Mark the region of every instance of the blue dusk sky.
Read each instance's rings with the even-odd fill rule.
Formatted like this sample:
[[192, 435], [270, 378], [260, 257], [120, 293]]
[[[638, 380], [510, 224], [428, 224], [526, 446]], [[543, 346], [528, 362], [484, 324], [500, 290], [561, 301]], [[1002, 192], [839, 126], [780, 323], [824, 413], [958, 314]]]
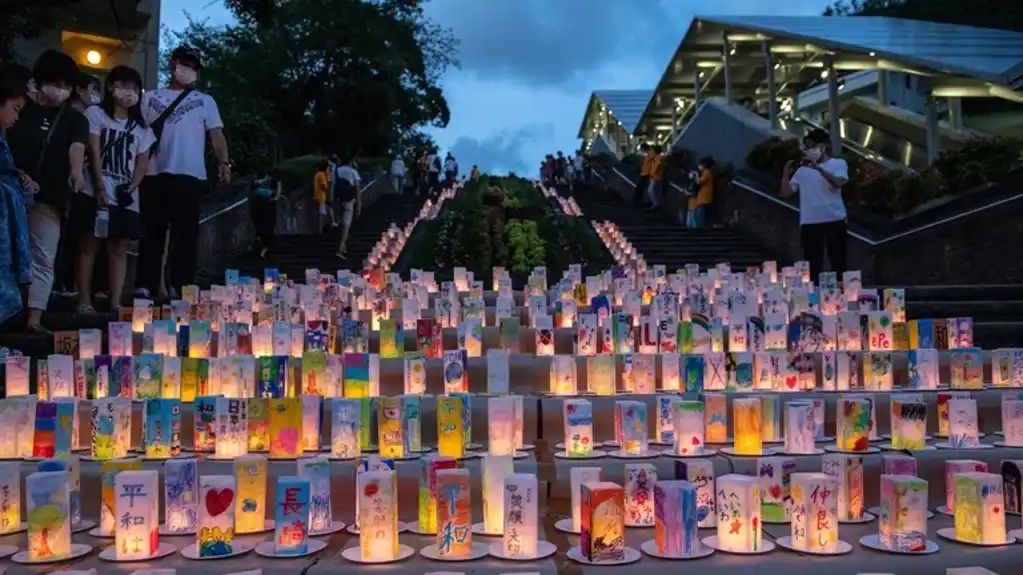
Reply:
[[[427, 13], [438, 23], [449, 28], [460, 41], [458, 58], [461, 67], [449, 70], [443, 79], [443, 88], [451, 110], [451, 121], [446, 129], [431, 131], [442, 149], [452, 151], [465, 171], [475, 163], [486, 173], [533, 173], [544, 155], [562, 150], [567, 153], [580, 145], [576, 136], [590, 92], [601, 89], [652, 89], [660, 77], [694, 14], [793, 15], [819, 15], [830, 2], [823, 0], [716, 0], [707, 3], [694, 0], [433, 0], [427, 4]], [[215, 24], [229, 24], [234, 20], [219, 0], [163, 0], [162, 23], [167, 30], [179, 30], [187, 26], [187, 16]]]

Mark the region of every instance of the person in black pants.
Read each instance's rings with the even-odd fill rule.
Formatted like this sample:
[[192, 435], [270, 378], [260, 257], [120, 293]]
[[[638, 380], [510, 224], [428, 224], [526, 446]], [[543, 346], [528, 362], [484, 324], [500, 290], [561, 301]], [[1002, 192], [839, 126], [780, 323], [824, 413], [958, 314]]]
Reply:
[[803, 142], [805, 147], [804, 156], [800, 161], [789, 161], [784, 167], [780, 189], [780, 197], [789, 197], [798, 193], [801, 231], [801, 242], [805, 258], [810, 264], [811, 278], [816, 281], [824, 267], [825, 253], [830, 263], [831, 270], [840, 274], [847, 269], [846, 209], [842, 196], [842, 188], [848, 181], [848, 166], [845, 160], [838, 157], [829, 157], [827, 148], [829, 139], [827, 132], [817, 129], [807, 134]]
[[643, 154], [643, 162], [639, 180], [635, 186], [633, 198], [633, 205], [638, 206], [642, 205], [650, 180], [650, 169], [652, 165], [654, 154], [651, 148], [646, 142], [639, 147]]
[[277, 219], [277, 202], [281, 197], [281, 182], [268, 173], [261, 173], [256, 176], [250, 187], [249, 210], [258, 240], [258, 253], [261, 258], [265, 258], [275, 245], [275, 230]]

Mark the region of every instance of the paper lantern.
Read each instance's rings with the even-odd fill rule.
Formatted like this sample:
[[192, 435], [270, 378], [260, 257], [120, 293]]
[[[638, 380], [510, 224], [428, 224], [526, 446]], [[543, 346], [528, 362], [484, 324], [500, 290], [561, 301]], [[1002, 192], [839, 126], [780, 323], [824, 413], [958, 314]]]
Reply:
[[536, 475], [512, 473], [505, 477], [503, 507], [506, 512], [502, 515], [503, 553], [505, 557], [532, 557], [538, 555], [538, 500], [538, 483]]
[[917, 459], [911, 456], [896, 454], [884, 454], [882, 457], [882, 474], [899, 475], [917, 475]]
[[198, 468], [196, 459], [184, 459], [182, 460], [170, 460], [165, 463], [165, 513], [165, 532], [170, 535], [180, 535], [195, 533], [199, 502]]
[[312, 395], [306, 394], [301, 396], [302, 414], [302, 451], [307, 452], [318, 452], [320, 449], [320, 441], [323, 397], [319, 395]]
[[514, 455], [516, 448], [516, 397], [504, 396], [506, 397], [492, 397], [487, 400], [488, 414], [488, 429], [489, 453], [493, 455]]
[[796, 473], [791, 476], [792, 509], [791, 520], [791, 542], [794, 549], [816, 553], [833, 553], [837, 552], [838, 536], [838, 485], [834, 477], [824, 473]]
[[763, 521], [774, 523], [785, 523], [790, 521], [792, 500], [790, 489], [790, 476], [795, 468], [795, 459], [790, 457], [762, 457], [757, 460], [757, 466], [761, 491], [761, 514]]
[[565, 442], [565, 452], [568, 457], [587, 457], [593, 454], [593, 425], [592, 406], [589, 401], [580, 399], [572, 399], [563, 401], [563, 413], [565, 428], [564, 432]]
[[554, 395], [574, 395], [577, 393], [575, 356], [571, 355], [553, 355], [551, 358], [550, 371], [550, 392]]
[[609, 354], [601, 354], [587, 357], [587, 386], [589, 391], [599, 396], [609, 396], [616, 394], [616, 375], [615, 366], [616, 356]]
[[624, 519], [624, 489], [615, 483], [606, 482], [582, 483], [581, 490], [581, 525], [580, 548], [583, 557], [591, 563], [621, 561], [624, 557], [625, 548], [624, 539], [625, 532]]
[[127, 457], [130, 437], [131, 413], [131, 399], [115, 397], [93, 400], [92, 419], [93, 425], [91, 441], [91, 456], [98, 460], [104, 460]]
[[938, 417], [938, 430], [937, 435], [940, 437], [947, 437], [949, 434], [949, 402], [954, 399], [970, 399], [970, 393], [961, 391], [957, 392], [942, 392], [940, 390], [937, 394], [937, 401], [936, 401]]
[[1009, 447], [1023, 447], [1023, 400], [1016, 399], [1017, 394], [1012, 393], [1013, 399], [1007, 399], [1003, 396], [1001, 404], [1002, 427], [1005, 445]]
[[217, 421], [216, 413], [219, 396], [198, 396], [194, 398], [193, 409], [194, 413], [193, 420], [193, 450], [198, 453], [215, 453], [216, 443]]
[[310, 488], [309, 481], [299, 477], [283, 476], [277, 479], [276, 493], [274, 537], [274, 550], [277, 555], [305, 555], [308, 551], [309, 524], [310, 510]]
[[676, 400], [672, 402], [673, 412], [673, 425], [674, 453], [678, 455], [690, 455], [699, 454], [704, 451], [704, 403], [699, 401]]
[[199, 557], [222, 557], [230, 555], [234, 552], [236, 483], [234, 476], [222, 475], [201, 476], [199, 484], [200, 502], [197, 523], [197, 548]]
[[908, 353], [908, 385], [909, 389], [926, 390], [936, 390], [939, 383], [939, 352], [935, 349], [911, 349]]
[[484, 531], [488, 534], [498, 534], [502, 533], [505, 511], [503, 506], [504, 500], [504, 483], [507, 476], [514, 473], [514, 461], [512, 455], [496, 455], [492, 453], [483, 455], [482, 470], [482, 483], [483, 499]]
[[924, 401], [912, 402], [907, 402], [892, 400], [892, 449], [923, 450], [926, 446], [926, 421], [927, 405]]
[[715, 479], [713, 462], [705, 459], [694, 459], [675, 462], [675, 477], [679, 480], [684, 480], [694, 485], [697, 491], [697, 503], [700, 528], [711, 528], [717, 526]]
[[450, 397], [437, 397], [438, 452], [441, 455], [458, 459], [464, 457], [466, 446], [464, 430], [464, 406], [462, 397]]
[[302, 453], [302, 406], [300, 398], [294, 397], [292, 398], [274, 398], [269, 401], [268, 423], [270, 436], [270, 442], [269, 457], [275, 459], [291, 459], [298, 458]]
[[760, 486], [757, 478], [734, 474], [730, 474], [717, 478], [717, 498], [716, 503], [718, 516], [717, 529], [717, 541], [722, 551], [741, 553], [751, 553], [759, 551], [762, 547]]
[[838, 486], [838, 516], [840, 521], [861, 521], [864, 516], [864, 492], [863, 461], [861, 456], [845, 454], [827, 454], [822, 457], [822, 471], [836, 479]]
[[759, 397], [761, 401], [762, 423], [761, 434], [763, 442], [776, 442], [782, 439], [782, 432], [781, 423], [782, 415], [780, 397], [776, 395], [764, 395]]
[[78, 435], [79, 423], [79, 398], [58, 398], [54, 400], [57, 408], [57, 414], [54, 447], [55, 456], [68, 455], [73, 451], [79, 449], [79, 439]]
[[115, 507], [118, 523], [115, 533], [116, 556], [118, 560], [131, 561], [145, 560], [155, 555], [159, 547], [158, 470], [134, 470], [118, 473], [115, 478], [116, 503]]
[[650, 463], [625, 464], [625, 481], [624, 492], [625, 514], [625, 524], [630, 527], [649, 527], [654, 525], [654, 486], [657, 482], [658, 476], [656, 468]]
[[21, 483], [20, 462], [1, 462], [0, 467], [0, 535], [14, 534], [20, 531], [22, 510], [21, 496], [22, 492]]
[[361, 455], [360, 432], [362, 425], [361, 419], [362, 407], [361, 399], [346, 399], [334, 398], [331, 403], [331, 454], [333, 458], [348, 459], [354, 459]]
[[960, 541], [978, 544], [994, 544], [1006, 542], [1005, 505], [1002, 476], [991, 473], [968, 472], [956, 474], [954, 480], [955, 516], [955, 538]]
[[25, 478], [25, 486], [27, 509], [27, 537], [28, 557], [30, 561], [57, 560], [68, 557], [71, 553], [71, 526], [69, 514], [69, 500], [68, 473], [65, 471], [34, 472]]
[[976, 448], [980, 445], [976, 401], [972, 399], [953, 399], [948, 402], [948, 417], [949, 427], [948, 444], [953, 448]]
[[297, 476], [309, 483], [310, 499], [308, 513], [308, 533], [313, 536], [330, 531], [333, 525], [332, 504], [332, 494], [330, 480], [330, 461], [320, 456], [297, 460]]
[[621, 434], [619, 444], [622, 453], [632, 455], [641, 455], [649, 452], [648, 445], [648, 420], [646, 403], [638, 401], [618, 401], [616, 405], [616, 417]]
[[471, 555], [472, 543], [472, 521], [471, 514], [470, 477], [468, 469], [443, 469], [437, 471], [438, 498], [437, 503], [437, 533], [436, 544], [440, 557], [467, 558]]
[[68, 510], [69, 518], [73, 529], [82, 524], [81, 505], [81, 482], [80, 461], [78, 457], [73, 455], [61, 455], [56, 458], [43, 460], [37, 465], [37, 471], [41, 472], [58, 471], [64, 471], [68, 472], [69, 502]]
[[816, 452], [815, 441], [815, 410], [812, 402], [795, 401], [786, 403], [785, 431], [785, 452], [791, 454], [812, 454]]
[[707, 393], [701, 395], [704, 405], [705, 429], [705, 439], [706, 443], [717, 444], [727, 443], [728, 439], [728, 405], [726, 394]]
[[762, 427], [761, 401], [757, 398], [738, 398], [733, 401], [733, 414], [735, 422], [735, 453], [739, 455], [759, 455], [763, 452], [762, 445]]
[[880, 493], [879, 542], [884, 548], [894, 551], [909, 552], [918, 552], [926, 549], [927, 531], [927, 506], [928, 486], [926, 481], [915, 476], [901, 475], [882, 475]]
[[27, 396], [29, 393], [30, 373], [31, 367], [31, 358], [26, 356], [12, 356], [5, 359], [5, 369], [6, 397], [10, 398], [18, 396]]
[[265, 532], [268, 464], [266, 455], [246, 455], [237, 457], [234, 461], [235, 482], [236, 486], [235, 507], [235, 531], [238, 534]]
[[102, 463], [101, 474], [101, 501], [99, 534], [106, 537], [113, 536], [117, 524], [116, 507], [116, 475], [123, 471], [136, 470], [141, 470], [141, 460], [136, 459], [124, 461], [106, 461]]
[[36, 409], [34, 421], [34, 430], [32, 456], [38, 458], [44, 458], [53, 457], [55, 453], [55, 447], [57, 420], [57, 407], [55, 403], [46, 401], [36, 402]]
[[421, 397], [417, 395], [400, 395], [401, 402], [402, 430], [402, 437], [404, 444], [404, 450], [406, 454], [422, 452], [422, 420]]
[[872, 409], [872, 401], [862, 398], [840, 397], [837, 405], [836, 432], [836, 439], [838, 448], [847, 451], [868, 451], [870, 438], [870, 431], [873, 426]]
[[434, 455], [430, 455], [421, 459], [418, 489], [418, 523], [420, 532], [434, 534], [437, 528], [437, 499], [438, 493], [437, 472], [443, 469], [457, 469], [458, 465], [456, 459]]
[[662, 395], [655, 396], [656, 408], [655, 437], [657, 442], [661, 443], [674, 444], [674, 413], [673, 404], [678, 399], [674, 396]]
[[1001, 464], [1001, 472], [1003, 479], [1003, 490], [1005, 501], [1005, 511], [1010, 514], [1019, 515], [1023, 506], [1023, 500], [1021, 500], [1021, 494], [1023, 494], [1023, 460], [1003, 460]]
[[394, 471], [389, 469], [364, 472], [357, 476], [357, 498], [359, 502], [360, 549], [362, 560], [367, 561], [381, 562], [397, 560], [399, 543], [398, 532], [398, 505]]
[[655, 543], [659, 553], [670, 556], [683, 557], [699, 554], [703, 548], [698, 536], [699, 516], [698, 494], [696, 486], [687, 481], [657, 481], [654, 488], [655, 526]]
[[146, 456], [152, 459], [164, 459], [179, 455], [181, 451], [181, 423], [180, 400], [176, 399], [158, 399], [146, 399], [145, 409], [144, 440]]
[[954, 459], [950, 460], [946, 460], [944, 466], [945, 488], [945, 505], [947, 513], [955, 515], [955, 478], [958, 474], [975, 472], [976, 473], [986, 473], [988, 469], [987, 463], [982, 461], [965, 459]]
[[468, 379], [466, 371], [466, 354], [464, 350], [446, 350], [443, 354], [444, 389], [447, 394], [468, 392]]
[[402, 401], [400, 397], [380, 397], [376, 399], [377, 409], [377, 432], [380, 455], [383, 458], [401, 458], [406, 456], [405, 447], [405, 442], [403, 438], [402, 415]]
[[217, 397], [215, 405], [215, 454], [218, 459], [230, 459], [246, 455], [249, 447], [247, 399], [232, 399], [224, 397]]
[[[381, 459], [379, 455], [375, 454], [360, 457], [356, 463], [356, 481], [358, 481], [358, 476], [364, 473], [376, 471], [394, 470], [394, 461], [387, 459]], [[355, 509], [356, 525], [358, 528], [358, 523], [360, 515], [360, 498], [355, 497]], [[398, 488], [395, 482], [394, 489]]]
[[601, 469], [597, 467], [572, 467], [570, 470], [570, 482], [572, 513], [572, 528], [573, 532], [580, 532], [582, 519], [582, 485], [586, 483], [596, 483], [601, 481]]

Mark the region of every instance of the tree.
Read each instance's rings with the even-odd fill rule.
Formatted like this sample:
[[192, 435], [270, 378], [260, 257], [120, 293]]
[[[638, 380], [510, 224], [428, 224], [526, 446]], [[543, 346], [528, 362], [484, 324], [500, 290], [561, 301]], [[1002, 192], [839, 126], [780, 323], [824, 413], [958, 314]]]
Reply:
[[234, 149], [239, 148], [232, 122], [238, 122], [249, 131], [251, 146], [244, 161], [270, 162], [269, 151], [258, 149], [263, 139], [277, 143], [275, 148], [285, 155], [356, 149], [364, 156], [380, 156], [396, 150], [422, 126], [445, 126], [450, 114], [439, 84], [440, 75], [454, 63], [455, 40], [449, 32], [424, 17], [421, 0], [290, 0], [286, 2], [255, 2], [270, 7], [257, 15], [250, 11], [252, 2], [228, 0], [228, 5], [237, 12], [239, 24], [223, 28], [193, 21], [175, 40], [196, 46], [204, 55], [203, 85], [218, 101]]
[[72, 0], [35, 0], [28, 2], [21, 0], [0, 0], [0, 62], [12, 62], [19, 61], [14, 49], [15, 42], [20, 39], [30, 39], [34, 38], [44, 31], [50, 29], [67, 18], [67, 14], [63, 10]]

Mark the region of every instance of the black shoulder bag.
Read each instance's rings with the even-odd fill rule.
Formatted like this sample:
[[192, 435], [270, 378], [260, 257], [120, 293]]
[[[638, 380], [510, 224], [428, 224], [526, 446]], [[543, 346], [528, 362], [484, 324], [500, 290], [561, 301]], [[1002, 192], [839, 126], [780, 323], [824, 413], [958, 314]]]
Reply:
[[150, 153], [156, 153], [158, 149], [162, 135], [166, 122], [170, 115], [183, 101], [192, 91], [190, 88], [184, 90], [157, 118], [150, 126], [155, 135], [155, 139], [154, 143], [150, 149]]
[[44, 160], [52, 138], [57, 129], [59, 123], [66, 109], [67, 104], [62, 104], [56, 113], [48, 131], [40, 146], [39, 156], [32, 178], [38, 183], [43, 168]]

